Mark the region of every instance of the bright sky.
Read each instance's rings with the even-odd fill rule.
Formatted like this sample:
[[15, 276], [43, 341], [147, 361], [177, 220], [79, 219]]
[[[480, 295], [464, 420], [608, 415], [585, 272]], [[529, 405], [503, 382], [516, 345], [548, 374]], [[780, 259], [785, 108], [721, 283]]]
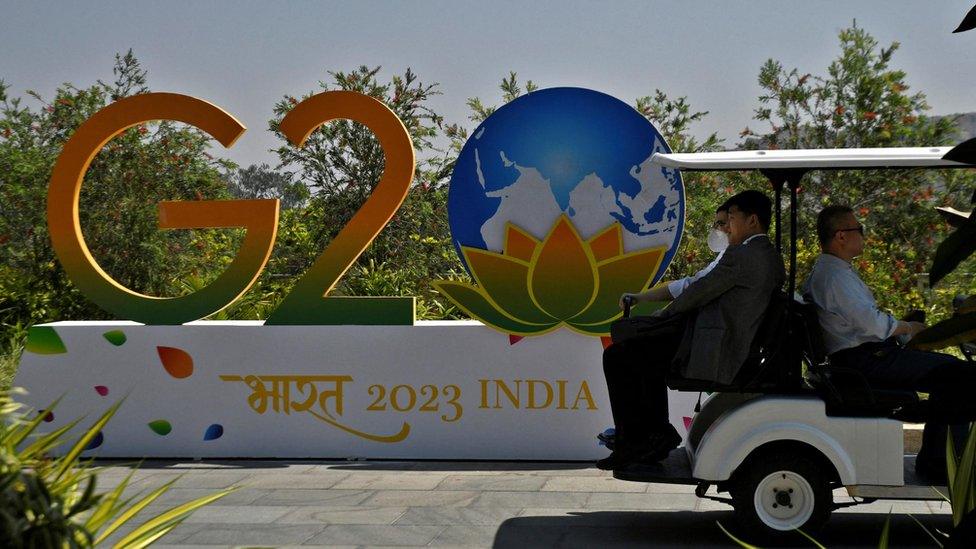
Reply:
[[974, 0], [906, 1], [885, 0], [833, 1], [565, 1], [555, 2], [465, 1], [221, 2], [143, 1], [52, 2], [0, 0], [0, 76], [17, 96], [32, 88], [48, 98], [61, 81], [88, 85], [97, 79], [110, 80], [114, 53], [132, 48], [148, 72], [152, 90], [190, 94], [221, 105], [251, 129], [226, 155], [241, 164], [276, 161], [266, 150], [278, 143], [266, 129], [275, 102], [285, 93], [297, 95], [315, 89], [328, 70], [350, 70], [361, 64], [383, 66], [384, 77], [411, 67], [426, 82], [440, 82], [442, 94], [431, 104], [450, 121], [466, 121], [466, 98], [478, 95], [489, 104], [499, 101], [498, 83], [511, 69], [543, 86], [580, 86], [600, 90], [629, 102], [658, 88], [673, 96], [687, 95], [694, 108], [711, 111], [695, 133], [701, 136], [716, 130], [732, 146], [743, 127], [762, 128], [751, 117], [760, 90], [756, 82], [759, 67], [770, 56], [802, 71], [822, 74], [838, 52], [836, 33], [855, 19], [884, 45], [896, 40], [902, 44], [893, 65], [907, 71], [912, 88], [926, 92], [935, 114], [976, 111], [976, 31], [951, 35]]

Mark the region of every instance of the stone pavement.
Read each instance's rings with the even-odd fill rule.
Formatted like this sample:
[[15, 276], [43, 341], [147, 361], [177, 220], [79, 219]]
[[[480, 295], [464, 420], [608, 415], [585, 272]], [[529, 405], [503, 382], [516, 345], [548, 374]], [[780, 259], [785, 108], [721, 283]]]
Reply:
[[[176, 504], [234, 485], [239, 490], [196, 512], [156, 546], [168, 546], [410, 546], [575, 547], [638, 546], [661, 547], [733, 547], [715, 523], [734, 529], [730, 506], [696, 497], [691, 486], [621, 482], [585, 463], [520, 462], [242, 461], [155, 461], [143, 463], [133, 475], [133, 493], [178, 478], [172, 489], [142, 514], [149, 517]], [[934, 543], [913, 521], [909, 513], [931, 529], [947, 530], [951, 524], [949, 505], [936, 502], [879, 502], [836, 511], [819, 539], [829, 547], [875, 547], [887, 513], [892, 512], [892, 547], [935, 547]], [[110, 461], [98, 464], [107, 468], [99, 477], [101, 491], [114, 486], [134, 467]], [[836, 491], [835, 500], [850, 501], [843, 490]], [[736, 532], [748, 541], [748, 532]]]

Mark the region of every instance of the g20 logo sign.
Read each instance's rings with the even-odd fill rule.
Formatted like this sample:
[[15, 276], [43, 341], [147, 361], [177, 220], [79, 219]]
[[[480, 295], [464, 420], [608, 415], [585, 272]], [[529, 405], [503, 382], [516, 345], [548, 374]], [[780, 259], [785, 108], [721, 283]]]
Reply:
[[[654, 152], [671, 152], [656, 129], [629, 105], [602, 93], [576, 88], [553, 88], [528, 94], [499, 109], [481, 124], [463, 148], [452, 176], [448, 207], [451, 230], [459, 254], [476, 284], [440, 280], [435, 286], [467, 313], [501, 332], [518, 335], [540, 335], [564, 326], [587, 335], [606, 335], [610, 322], [620, 315], [616, 300], [622, 292], [646, 288], [660, 279], [679, 244], [684, 222], [684, 190], [678, 172], [650, 164]], [[122, 286], [100, 268], [85, 244], [77, 211], [81, 184], [92, 159], [107, 142], [130, 127], [154, 120], [174, 120], [198, 127], [228, 148], [246, 131], [240, 122], [215, 105], [182, 94], [154, 93], [125, 98], [101, 110], [74, 132], [54, 167], [48, 197], [48, 221], [54, 249], [71, 279], [94, 303], [121, 317], [149, 324], [178, 324], [207, 316], [231, 304], [252, 286], [269, 258], [277, 234], [278, 200], [164, 201], [158, 206], [161, 229], [242, 227], [247, 231], [241, 249], [226, 271], [204, 289], [183, 297], [161, 298], [140, 294]], [[413, 324], [413, 297], [328, 297], [329, 291], [403, 204], [414, 174], [414, 150], [405, 126], [388, 107], [371, 97], [343, 90], [314, 95], [295, 106], [283, 119], [279, 128], [294, 146], [301, 147], [313, 130], [333, 119], [350, 119], [364, 124], [376, 135], [385, 155], [385, 171], [370, 197], [296, 284], [265, 324]]]

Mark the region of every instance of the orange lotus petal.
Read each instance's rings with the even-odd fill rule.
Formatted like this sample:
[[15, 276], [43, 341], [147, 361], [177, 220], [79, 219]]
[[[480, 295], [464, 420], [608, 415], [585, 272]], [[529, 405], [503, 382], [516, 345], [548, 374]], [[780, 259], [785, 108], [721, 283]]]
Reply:
[[615, 222], [594, 236], [587, 242], [591, 249], [596, 262], [600, 262], [623, 254], [623, 241], [621, 227], [618, 222]]
[[504, 250], [504, 255], [519, 259], [526, 262], [530, 261], [539, 243], [534, 237], [511, 223], [507, 223]]
[[533, 300], [540, 309], [557, 319], [568, 319], [578, 314], [589, 306], [596, 292], [597, 284], [594, 259], [566, 215], [561, 215], [533, 257], [529, 272], [529, 289]]
[[488, 296], [495, 308], [516, 320], [530, 324], [542, 324], [549, 325], [558, 321], [534, 305], [527, 287], [529, 264], [493, 252], [472, 248], [462, 247], [462, 252], [474, 278], [484, 295]]
[[571, 325], [580, 326], [605, 323], [623, 314], [619, 307], [619, 298], [623, 293], [641, 291], [651, 284], [667, 249], [661, 247], [635, 252], [601, 263], [597, 267], [600, 284], [596, 297], [587, 309], [569, 321]]

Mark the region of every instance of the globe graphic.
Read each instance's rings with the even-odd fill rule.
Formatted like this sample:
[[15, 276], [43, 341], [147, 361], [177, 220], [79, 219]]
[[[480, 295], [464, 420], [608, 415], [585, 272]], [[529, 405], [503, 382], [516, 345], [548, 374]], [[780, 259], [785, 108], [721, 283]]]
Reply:
[[594, 236], [617, 221], [622, 226], [624, 253], [664, 246], [667, 250], [653, 282], [660, 280], [680, 242], [684, 220], [684, 188], [678, 171], [650, 164], [652, 154], [671, 150], [655, 127], [631, 106], [604, 93], [578, 88], [552, 88], [525, 94], [494, 112], [471, 135], [461, 151], [451, 178], [448, 202], [449, 226], [461, 259], [460, 246], [503, 252], [507, 224], [512, 223], [541, 241], [561, 215], [565, 214], [584, 240]]

